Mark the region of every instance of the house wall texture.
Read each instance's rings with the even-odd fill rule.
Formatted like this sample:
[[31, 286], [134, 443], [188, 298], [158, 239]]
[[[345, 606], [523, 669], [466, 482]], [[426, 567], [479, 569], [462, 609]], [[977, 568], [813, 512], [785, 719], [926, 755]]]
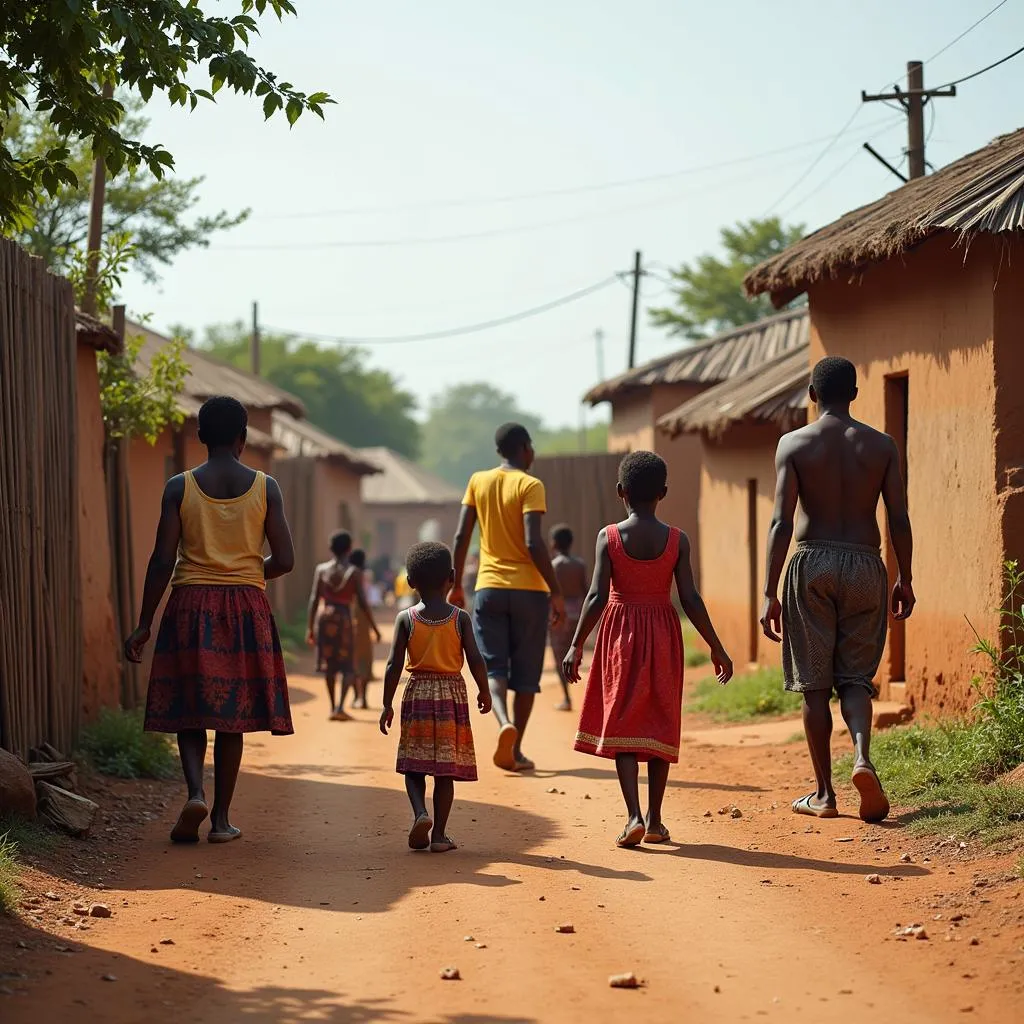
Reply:
[[[701, 436], [702, 462], [700, 493], [700, 556], [704, 572], [700, 590], [721, 640], [738, 668], [751, 663], [773, 667], [781, 665], [781, 648], [765, 638], [758, 627], [766, 557], [767, 533], [774, 505], [775, 480], [774, 455], [781, 432], [773, 425], [739, 424], [728, 429], [719, 440]], [[753, 492], [755, 514], [751, 523], [750, 499]]]
[[[969, 650], [974, 640], [971, 625], [984, 636], [996, 638], [1004, 544], [1021, 551], [1024, 517], [1012, 486], [1019, 468], [1021, 408], [1010, 393], [1020, 384], [1020, 329], [1024, 324], [1019, 263], [1010, 261], [993, 240], [978, 238], [968, 248], [954, 247], [952, 236], [937, 236], [895, 261], [866, 269], [857, 280], [837, 279], [810, 288], [811, 362], [827, 354], [847, 356], [858, 366], [860, 393], [853, 413], [876, 427], [886, 429], [886, 375], [908, 374], [907, 464], [909, 508], [915, 534], [914, 583], [918, 604], [905, 629], [905, 678], [909, 702], [936, 711], [963, 712], [974, 703], [970, 680], [984, 667]], [[891, 642], [879, 674], [882, 683], [899, 678], [890, 662]]]
[[111, 586], [112, 563], [104, 466], [105, 435], [100, 404], [96, 352], [89, 345], [79, 344], [77, 348], [77, 404], [76, 437], [78, 460], [79, 552], [82, 619], [82, 674], [81, 709], [83, 722], [91, 721], [101, 707], [116, 707], [120, 702], [120, 643], [114, 615]]
[[421, 528], [429, 521], [436, 521], [439, 526], [440, 542], [452, 545], [458, 522], [461, 507], [458, 502], [436, 504], [432, 503], [368, 503], [364, 505], [363, 515], [369, 546], [368, 554], [371, 561], [382, 554], [389, 557], [394, 568], [402, 567], [408, 549], [419, 541]]

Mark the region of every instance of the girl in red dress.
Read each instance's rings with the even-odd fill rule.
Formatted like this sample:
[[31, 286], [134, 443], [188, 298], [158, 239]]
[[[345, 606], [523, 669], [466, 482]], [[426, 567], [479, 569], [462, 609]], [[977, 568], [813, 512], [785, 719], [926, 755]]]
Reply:
[[[667, 467], [662, 459], [650, 451], [627, 454], [620, 465], [617, 489], [629, 515], [622, 523], [606, 527], [598, 535], [593, 579], [572, 644], [562, 664], [567, 679], [579, 682], [583, 645], [600, 619], [594, 658], [587, 683], [575, 750], [614, 759], [629, 820], [616, 842], [621, 848], [669, 841], [670, 834], [660, 817], [670, 764], [678, 763], [683, 681], [682, 624], [670, 597], [673, 578], [684, 612], [708, 645], [719, 683], [726, 684], [733, 674], [732, 662], [718, 638], [692, 576], [687, 535], [656, 518], [656, 507], [666, 494]], [[641, 811], [638, 783], [639, 761], [648, 761], [649, 807], [646, 819]]]

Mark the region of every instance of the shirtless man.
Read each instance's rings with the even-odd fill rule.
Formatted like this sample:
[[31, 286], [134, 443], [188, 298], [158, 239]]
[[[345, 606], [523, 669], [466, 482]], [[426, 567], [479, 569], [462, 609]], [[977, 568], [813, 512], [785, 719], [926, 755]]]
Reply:
[[581, 612], [583, 600], [590, 588], [584, 561], [571, 553], [574, 537], [570, 527], [561, 523], [550, 531], [551, 557], [552, 567], [560, 585], [565, 602], [565, 618], [559, 623], [550, 627], [550, 642], [563, 692], [563, 701], [556, 706], [556, 710], [570, 712], [572, 708], [568, 681], [563, 670], [562, 663], [572, 643]]
[[[915, 603], [911, 574], [912, 536], [898, 451], [890, 437], [852, 418], [849, 405], [857, 396], [856, 368], [848, 360], [828, 356], [813, 367], [809, 396], [819, 412], [817, 421], [784, 436], [778, 444], [776, 505], [768, 537], [767, 574], [761, 626], [767, 638], [782, 643], [785, 689], [803, 694], [803, 719], [817, 790], [794, 801], [793, 812], [824, 818], [838, 817], [831, 767], [831, 693], [837, 691], [843, 716], [855, 746], [853, 782], [860, 794], [860, 818], [880, 823], [889, 814], [889, 804], [869, 755], [874, 677], [882, 657], [887, 627], [887, 572], [881, 557], [877, 510], [879, 496], [883, 499], [899, 574], [891, 595], [890, 610], [897, 621], [909, 618]], [[778, 585], [792, 536], [798, 501], [801, 513], [796, 526], [797, 547], [787, 569], [782, 603], [778, 597]]]

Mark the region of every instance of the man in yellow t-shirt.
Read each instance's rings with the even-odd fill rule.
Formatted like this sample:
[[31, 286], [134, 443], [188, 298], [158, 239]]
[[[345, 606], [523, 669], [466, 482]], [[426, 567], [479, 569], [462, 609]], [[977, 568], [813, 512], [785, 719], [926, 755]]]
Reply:
[[[497, 468], [474, 474], [469, 482], [454, 543], [455, 585], [449, 600], [463, 606], [462, 576], [474, 526], [480, 527], [480, 554], [473, 612], [474, 633], [487, 667], [494, 712], [500, 726], [494, 764], [508, 771], [530, 770], [535, 766], [522, 752], [522, 740], [541, 682], [549, 620], [558, 623], [564, 616], [564, 603], [542, 530], [546, 501], [544, 483], [527, 473], [535, 460], [531, 437], [524, 426], [512, 423], [499, 427], [495, 440], [502, 462]], [[506, 699], [509, 689], [514, 692], [513, 711], [510, 717]]]

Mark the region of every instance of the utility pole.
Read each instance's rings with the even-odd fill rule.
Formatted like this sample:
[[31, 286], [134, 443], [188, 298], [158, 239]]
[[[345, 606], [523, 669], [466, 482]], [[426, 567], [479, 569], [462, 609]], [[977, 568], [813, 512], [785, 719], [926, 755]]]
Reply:
[[[91, 315], [97, 315], [97, 293], [103, 229], [103, 214], [105, 202], [105, 160], [98, 156], [94, 162], [91, 186], [90, 205], [87, 240], [86, 266], [82, 310]], [[113, 82], [106, 82], [102, 88], [103, 99], [110, 99], [113, 95]]]
[[256, 376], [260, 376], [260, 335], [258, 317], [258, 303], [254, 301], [252, 304], [252, 328], [250, 340], [250, 356], [251, 372]]
[[882, 102], [895, 100], [901, 104], [907, 114], [908, 132], [907, 156], [909, 179], [923, 177], [926, 171], [924, 125], [924, 107], [930, 99], [956, 96], [956, 86], [951, 86], [947, 89], [928, 90], [924, 88], [923, 65], [921, 61], [908, 61], [907, 66], [907, 88], [905, 92], [895, 85], [892, 93], [872, 94], [862, 91], [862, 102]]
[[642, 258], [640, 251], [636, 251], [633, 274], [633, 293], [628, 358], [628, 369], [632, 370], [635, 366], [636, 346], [637, 322], [640, 288], [640, 281], [642, 274], [641, 264]]
[[597, 367], [598, 382], [603, 382], [605, 378], [604, 363], [604, 351], [603, 347], [604, 335], [603, 329], [599, 328], [594, 331]]

